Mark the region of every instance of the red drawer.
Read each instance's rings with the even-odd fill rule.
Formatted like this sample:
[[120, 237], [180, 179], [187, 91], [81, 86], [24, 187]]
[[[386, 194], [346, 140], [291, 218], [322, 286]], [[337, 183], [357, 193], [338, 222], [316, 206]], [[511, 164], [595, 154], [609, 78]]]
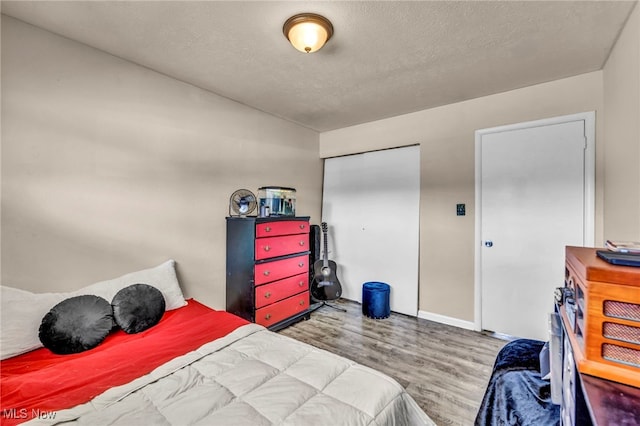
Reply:
[[256, 225], [256, 238], [275, 236], [297, 234], [303, 233], [308, 234], [309, 232], [309, 221], [273, 221], [275, 222], [260, 223]]
[[309, 241], [308, 234], [301, 234], [295, 235], [274, 237], [255, 239], [255, 259], [259, 260], [296, 253], [308, 250]]
[[278, 280], [305, 272], [308, 272], [309, 255], [305, 254], [299, 256], [255, 265], [254, 274], [254, 282], [256, 286]]
[[268, 327], [296, 314], [307, 310], [309, 306], [309, 291], [304, 292], [299, 294], [256, 310], [255, 315], [255, 323]]
[[308, 272], [303, 274], [298, 275], [274, 282], [256, 287], [255, 292], [255, 308], [261, 308], [267, 305], [294, 295], [303, 291], [307, 291], [309, 284], [309, 277]]

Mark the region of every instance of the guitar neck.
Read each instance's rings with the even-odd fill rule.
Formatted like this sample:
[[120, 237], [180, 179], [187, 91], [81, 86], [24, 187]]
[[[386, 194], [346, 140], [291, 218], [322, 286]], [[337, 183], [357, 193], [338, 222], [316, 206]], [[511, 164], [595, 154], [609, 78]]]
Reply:
[[322, 223], [323, 237], [323, 267], [328, 267], [329, 263], [328, 258], [328, 248], [327, 227], [326, 223]]

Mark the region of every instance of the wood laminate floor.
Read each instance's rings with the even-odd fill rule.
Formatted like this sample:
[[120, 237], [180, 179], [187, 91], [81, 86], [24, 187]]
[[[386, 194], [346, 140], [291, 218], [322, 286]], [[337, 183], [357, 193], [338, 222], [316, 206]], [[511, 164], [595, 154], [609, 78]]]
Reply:
[[392, 312], [390, 318], [375, 320], [362, 315], [360, 303], [340, 299], [330, 303], [347, 310], [346, 313], [324, 306], [312, 313], [310, 320], [299, 322], [278, 332], [279, 333], [340, 355], [387, 374], [401, 383], [428, 415], [439, 425], [472, 425], [487, 385], [496, 355], [507, 341], [484, 334]]

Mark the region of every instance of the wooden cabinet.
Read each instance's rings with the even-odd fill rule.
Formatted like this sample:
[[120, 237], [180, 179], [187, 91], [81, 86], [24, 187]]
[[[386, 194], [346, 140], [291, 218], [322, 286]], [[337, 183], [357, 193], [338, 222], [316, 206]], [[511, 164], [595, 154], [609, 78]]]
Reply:
[[640, 425], [640, 268], [610, 265], [597, 257], [595, 248], [567, 247], [564, 297], [558, 309], [562, 321], [563, 337], [562, 400], [561, 415], [562, 425]]
[[297, 217], [249, 218], [229, 217], [227, 223], [226, 302], [226, 310], [248, 320], [265, 326], [272, 330], [277, 330], [287, 326], [296, 321], [309, 318], [309, 217]]
[[576, 366], [580, 372], [640, 388], [640, 268], [612, 265], [597, 257], [595, 248], [566, 247], [566, 261], [565, 284], [573, 293], [573, 303], [565, 304], [564, 318], [575, 357]]

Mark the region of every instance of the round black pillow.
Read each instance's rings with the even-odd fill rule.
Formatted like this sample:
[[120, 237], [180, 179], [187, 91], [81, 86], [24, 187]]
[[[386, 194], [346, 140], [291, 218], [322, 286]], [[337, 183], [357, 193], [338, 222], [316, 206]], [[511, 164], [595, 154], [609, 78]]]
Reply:
[[119, 290], [113, 298], [112, 304], [115, 321], [126, 333], [133, 334], [143, 331], [157, 324], [162, 317], [165, 311], [165, 300], [161, 291], [154, 287], [146, 284], [135, 284]]
[[64, 300], [56, 305], [44, 316], [39, 329], [39, 338], [45, 347], [57, 354], [70, 354], [77, 353], [91, 349], [99, 345], [106, 337], [112, 329], [114, 325], [112, 308], [108, 301], [100, 297], [92, 295], [81, 295]]

